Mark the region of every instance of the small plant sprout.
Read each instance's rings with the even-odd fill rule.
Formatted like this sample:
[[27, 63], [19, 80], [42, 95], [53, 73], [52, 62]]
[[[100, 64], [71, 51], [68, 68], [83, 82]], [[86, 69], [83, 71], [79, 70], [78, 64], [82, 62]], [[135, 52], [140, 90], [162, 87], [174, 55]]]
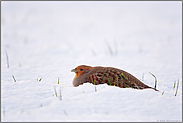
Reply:
[[123, 79], [121, 75], [120, 76], [121, 78], [126, 88], [127, 88], [127, 86]]
[[12, 74], [12, 76], [14, 80], [14, 82], [16, 82], [15, 78]]
[[105, 71], [100, 82], [100, 84], [103, 80], [104, 76], [107, 71]]
[[111, 47], [108, 43], [106, 39], [106, 44], [108, 49], [111, 56], [113, 56], [114, 53], [113, 52]]
[[64, 110], [63, 110], [65, 115], [67, 115], [66, 111]]
[[144, 81], [144, 72], [142, 76], [142, 81]]
[[117, 87], [119, 87], [118, 78], [117, 74], [116, 76], [117, 83]]
[[[96, 81], [94, 78], [94, 85], [96, 85]], [[95, 87], [95, 92], [97, 92], [96, 86]]]
[[62, 100], [61, 89], [60, 87], [60, 100]]
[[164, 92], [164, 90], [162, 93], [163, 96]]
[[154, 89], [156, 90], [157, 80], [155, 76], [156, 75], [154, 75], [150, 72], [149, 72], [155, 79], [155, 85]]
[[108, 80], [108, 84], [112, 85], [111, 84], [107, 74], [106, 75]]
[[118, 45], [116, 40], [114, 40], [115, 51], [115, 55], [119, 54], [118, 53]]
[[93, 48], [91, 49], [93, 56], [96, 56], [96, 54]]
[[174, 87], [175, 89], [176, 82], [175, 80], [174, 83]]
[[59, 83], [59, 77], [58, 79], [58, 85]]
[[96, 85], [96, 80], [94, 78], [94, 85]]
[[177, 93], [179, 84], [179, 80], [178, 79], [177, 86], [177, 87], [175, 95], [176, 97]]
[[97, 92], [96, 85], [95, 87], [95, 92]]
[[3, 107], [3, 114], [5, 117], [5, 109]]
[[87, 79], [87, 82], [89, 82], [89, 76]]
[[43, 79], [41, 78], [38, 80], [41, 81]]
[[37, 78], [37, 81], [40, 81], [43, 79], [41, 78], [38, 80]]
[[8, 55], [6, 51], [7, 50], [5, 50], [7, 61], [7, 68], [9, 68], [9, 64]]
[[54, 87], [55, 93], [55, 94], [57, 98], [57, 94], [55, 86]]
[[131, 86], [132, 89], [133, 87], [132, 85], [127, 78], [125, 77], [123, 73], [122, 72], [122, 76], [128, 81]]

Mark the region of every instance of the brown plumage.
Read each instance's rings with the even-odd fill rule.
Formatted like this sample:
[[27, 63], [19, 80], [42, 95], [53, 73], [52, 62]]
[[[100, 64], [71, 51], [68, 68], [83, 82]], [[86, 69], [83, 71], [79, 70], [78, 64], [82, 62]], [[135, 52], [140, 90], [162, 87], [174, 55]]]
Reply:
[[155, 89], [143, 83], [135, 77], [129, 73], [119, 69], [111, 67], [100, 67], [102, 66], [93, 67], [85, 65], [79, 65], [81, 66], [77, 66], [75, 69], [71, 70], [71, 72], [75, 72], [76, 74], [73, 80], [73, 84], [75, 87], [88, 82], [96, 85], [100, 84], [104, 84], [105, 83], [112, 86], [117, 86], [123, 88], [128, 88], [143, 89], [149, 88], [153, 89]]

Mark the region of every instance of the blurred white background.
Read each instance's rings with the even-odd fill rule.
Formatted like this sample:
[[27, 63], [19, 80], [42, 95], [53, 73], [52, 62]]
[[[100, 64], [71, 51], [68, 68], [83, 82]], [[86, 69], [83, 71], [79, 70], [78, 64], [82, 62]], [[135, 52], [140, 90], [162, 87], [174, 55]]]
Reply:
[[[7, 121], [15, 120], [22, 117], [22, 113], [15, 114], [24, 108], [24, 112], [32, 112], [30, 107], [34, 107], [34, 111], [37, 111], [39, 102], [45, 102], [48, 108], [40, 111], [42, 115], [39, 114], [40, 118], [44, 117], [44, 113], [51, 109], [54, 104], [49, 101], [53, 93], [53, 85], [61, 88], [67, 90], [66, 86], [72, 87], [72, 81], [75, 75], [69, 71], [79, 65], [84, 64], [94, 66], [101, 66], [116, 67], [131, 73], [141, 80], [143, 73], [145, 77], [144, 83], [154, 87], [154, 78], [148, 73], [151, 72], [158, 78], [158, 89], [166, 92], [167, 96], [174, 94], [173, 83], [179, 79], [180, 83], [179, 92], [181, 101], [182, 77], [182, 1], [132, 1], [105, 1], [101, 2], [93, 1], [87, 1], [77, 2], [71, 1], [67, 2], [61, 1], [30, 1], [3, 1], [1, 4], [1, 80], [2, 96], [1, 113], [4, 117], [3, 118]], [[169, 110], [161, 117], [166, 118], [181, 118], [180, 108], [183, 104], [178, 100], [176, 108], [173, 113]], [[161, 105], [157, 112], [161, 113], [164, 107]], [[12, 76], [13, 74], [17, 81], [16, 85], [13, 81]], [[146, 110], [157, 107], [152, 104], [149, 108], [143, 109]], [[144, 117], [147, 113], [136, 112]], [[151, 119], [156, 119], [162, 115], [158, 114]], [[63, 108], [56, 107], [54, 113]], [[41, 83], [37, 84], [38, 78], [42, 78]], [[60, 79], [60, 85], [57, 84], [58, 76]], [[116, 113], [124, 116], [124, 112], [119, 112]], [[26, 115], [23, 119], [28, 119], [31, 117]], [[9, 68], [7, 68], [7, 55], [8, 57]], [[40, 119], [35, 114], [33, 119]], [[80, 110], [75, 107], [76, 115], [78, 115], [77, 111]], [[168, 103], [164, 106], [176, 104], [172, 102], [174, 104]], [[65, 98], [72, 97], [64, 94]], [[2, 114], [5, 109], [7, 115]], [[91, 107], [93, 108], [97, 110], [99, 107]], [[129, 110], [129, 114], [135, 110]], [[10, 116], [14, 115], [14, 117], [8, 117], [8, 112]], [[59, 116], [55, 116], [55, 119], [59, 119]], [[117, 99], [116, 103], [122, 101]], [[12, 99], [16, 104], [11, 103]], [[67, 103], [62, 105], [67, 107]], [[49, 117], [54, 117], [50, 113]], [[135, 100], [131, 99], [132, 103]], [[43, 101], [42, 98], [46, 99]]]

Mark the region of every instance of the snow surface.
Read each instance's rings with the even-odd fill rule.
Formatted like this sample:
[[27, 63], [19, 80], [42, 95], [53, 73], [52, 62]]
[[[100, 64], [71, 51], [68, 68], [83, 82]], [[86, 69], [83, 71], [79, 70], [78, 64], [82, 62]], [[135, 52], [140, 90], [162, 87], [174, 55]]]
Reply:
[[[173, 2], [169, 1], [153, 2], [93, 2], [50, 2], [46, 1], [38, 2], [19, 2], [3, 1], [1, 4], [1, 84], [1, 121], [122, 121], [163, 121], [167, 122], [174, 121], [182, 122], [182, 1]], [[157, 92], [151, 89], [139, 90], [128, 88], [120, 88], [106, 85], [106, 84], [96, 86], [97, 92], [95, 92], [95, 85], [87, 83], [73, 88], [72, 81], [75, 74], [69, 71], [79, 65], [102, 66], [120, 68], [132, 74], [141, 80], [144, 73], [144, 83], [150, 86], [154, 87], [154, 77], [148, 73], [153, 73], [158, 79], [157, 88], [161, 92]], [[177, 96], [175, 96], [177, 85], [173, 88], [174, 82], [178, 82], [179, 79], [179, 84]], [[9, 63], [9, 69], [7, 66], [7, 61], [6, 52], [7, 52]], [[16, 82], [14, 82], [12, 75], [16, 78]], [[54, 88], [56, 89], [57, 97], [56, 96]]]

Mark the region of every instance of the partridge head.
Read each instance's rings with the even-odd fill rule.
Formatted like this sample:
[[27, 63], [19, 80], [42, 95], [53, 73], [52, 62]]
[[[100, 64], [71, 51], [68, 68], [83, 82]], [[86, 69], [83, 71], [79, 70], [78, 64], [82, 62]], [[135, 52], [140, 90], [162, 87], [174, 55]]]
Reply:
[[116, 86], [122, 88], [129, 88], [140, 89], [144, 89], [148, 88], [155, 89], [143, 83], [131, 74], [127, 72], [117, 68], [109, 67], [103, 67], [99, 66], [93, 67], [85, 65], [79, 65], [81, 66], [77, 66], [76, 68], [71, 70], [71, 72], [75, 72], [76, 75], [75, 76], [73, 80], [73, 84], [75, 87], [83, 84], [88, 82], [96, 85], [101, 84], [105, 84], [105, 83], [111, 86]]

